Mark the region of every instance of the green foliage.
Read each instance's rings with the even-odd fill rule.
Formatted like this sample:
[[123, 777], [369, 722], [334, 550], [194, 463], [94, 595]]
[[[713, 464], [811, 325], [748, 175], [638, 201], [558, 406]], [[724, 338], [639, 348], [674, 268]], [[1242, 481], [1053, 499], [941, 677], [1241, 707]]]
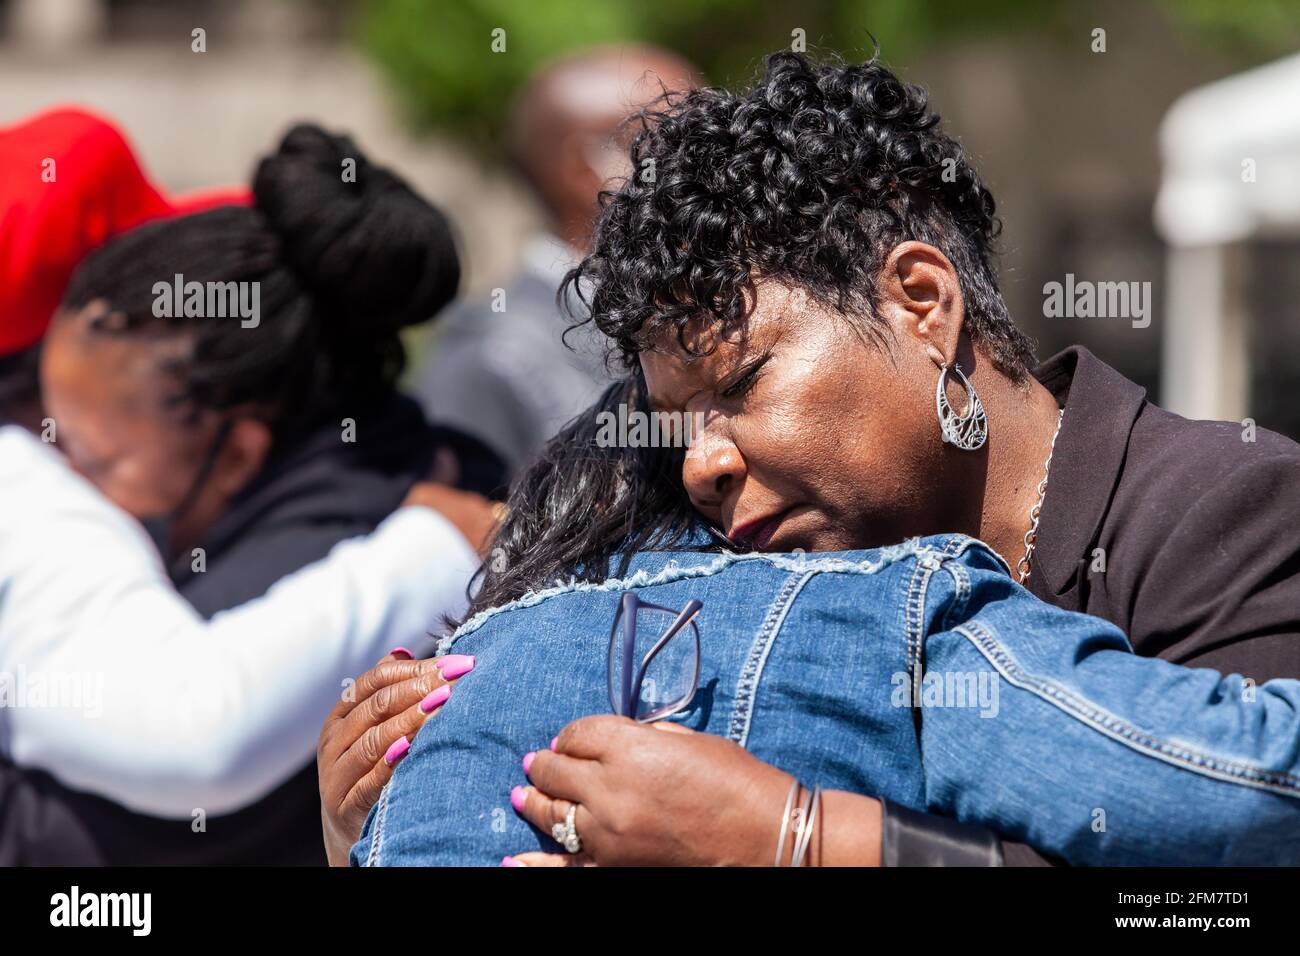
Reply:
[[1300, 0], [1163, 0], [1162, 6], [1177, 29], [1192, 43], [1203, 48], [1213, 48], [1238, 61], [1258, 62], [1296, 51], [1300, 44]]
[[[804, 29], [808, 48], [866, 59], [873, 51], [872, 35], [880, 39], [884, 60], [897, 68], [928, 47], [955, 38], [1031, 35], [1046, 42], [1068, 42], [1068, 27], [1110, 18], [1087, 6], [1059, 0], [806, 0], [797, 4], [775, 0], [369, 0], [360, 4], [358, 24], [362, 46], [388, 71], [416, 125], [451, 129], [482, 145], [493, 145], [514, 92], [539, 65], [565, 52], [599, 43], [640, 41], [672, 47], [701, 66], [712, 83], [739, 84], [753, 76], [766, 52], [790, 46], [794, 28]], [[1187, 38], [1256, 61], [1294, 47], [1300, 38], [1300, 0], [1163, 0], [1155, 6]], [[492, 53], [492, 30], [505, 29], [506, 52]]]
[[[454, 129], [480, 140], [491, 140], [517, 88], [539, 65], [568, 51], [600, 43], [639, 41], [669, 46], [701, 65], [712, 82], [742, 82], [754, 73], [764, 53], [790, 45], [794, 27], [804, 29], [809, 49], [832, 49], [846, 56], [869, 56], [873, 48], [871, 34], [889, 37], [887, 59], [896, 60], [936, 33], [991, 29], [1021, 20], [1027, 8], [1044, 9], [1042, 0], [1003, 0], [976, 5], [964, 0], [805, 0], [794, 10], [788, 4], [745, 0], [371, 0], [360, 5], [360, 42], [391, 76], [416, 124]], [[506, 52], [492, 52], [492, 30], [505, 29]]]

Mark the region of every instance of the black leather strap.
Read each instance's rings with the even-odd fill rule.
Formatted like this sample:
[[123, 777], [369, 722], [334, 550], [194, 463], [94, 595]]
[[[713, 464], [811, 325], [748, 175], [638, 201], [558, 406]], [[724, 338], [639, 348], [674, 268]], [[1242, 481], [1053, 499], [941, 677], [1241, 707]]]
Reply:
[[925, 814], [882, 799], [882, 866], [950, 866], [983, 867], [1002, 866], [1004, 862], [1001, 841], [992, 831], [939, 816]]

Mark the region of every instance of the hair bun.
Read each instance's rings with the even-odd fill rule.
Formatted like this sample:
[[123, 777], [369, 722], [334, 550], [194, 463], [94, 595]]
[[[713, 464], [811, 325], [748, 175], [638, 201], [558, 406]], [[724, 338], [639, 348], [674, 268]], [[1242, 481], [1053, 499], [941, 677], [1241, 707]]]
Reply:
[[329, 134], [317, 126], [303, 124], [289, 130], [276, 153], [261, 160], [252, 185], [256, 203], [282, 241], [285, 262], [308, 287], [321, 311], [335, 324], [334, 330], [348, 338], [377, 339], [394, 334], [401, 328], [428, 320], [453, 298], [459, 285], [460, 266], [452, 230], [445, 216], [391, 172], [371, 164], [348, 137]]

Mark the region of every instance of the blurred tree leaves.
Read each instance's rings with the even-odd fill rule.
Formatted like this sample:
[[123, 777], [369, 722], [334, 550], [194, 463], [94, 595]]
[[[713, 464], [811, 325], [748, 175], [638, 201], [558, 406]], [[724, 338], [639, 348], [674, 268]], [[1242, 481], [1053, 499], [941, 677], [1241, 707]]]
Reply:
[[1175, 27], [1192, 43], [1204, 48], [1213, 47], [1240, 63], [1256, 63], [1295, 51], [1300, 47], [1300, 0], [1162, 0], [1162, 7]]
[[[391, 76], [416, 124], [454, 129], [476, 140], [492, 142], [517, 88], [539, 65], [568, 51], [600, 43], [638, 41], [669, 46], [702, 66], [711, 82], [743, 82], [753, 74], [766, 52], [790, 46], [792, 29], [804, 29], [809, 49], [830, 48], [844, 55], [866, 58], [873, 50], [871, 34], [889, 37], [887, 59], [898, 60], [931, 35], [1004, 28], [1035, 9], [1028, 21], [1041, 23], [1043, 10], [1055, 5], [1041, 0], [1000, 0], [979, 5], [962, 0], [803, 0], [800, 6], [751, 0], [367, 0], [360, 4], [359, 29], [363, 45]], [[491, 52], [493, 29], [506, 30], [506, 52]]]
[[[700, 65], [711, 82], [730, 84], [748, 81], [767, 52], [790, 46], [792, 29], [804, 29], [809, 50], [831, 50], [850, 58], [868, 58], [873, 50], [872, 34], [881, 39], [885, 61], [898, 66], [929, 45], [951, 39], [1012, 36], [1029, 32], [1050, 42], [1067, 42], [1071, 27], [1108, 19], [1101, 8], [1058, 0], [807, 0], [796, 5], [778, 0], [359, 0], [357, 26], [362, 45], [390, 76], [416, 125], [451, 129], [480, 146], [494, 147], [511, 100], [521, 83], [541, 64], [570, 50], [601, 43], [639, 41], [672, 47]], [[1257, 62], [1295, 48], [1300, 41], [1300, 0], [1156, 0], [1154, 8], [1186, 43], [1207, 47], [1244, 63]], [[506, 52], [492, 53], [493, 29], [505, 29]]]

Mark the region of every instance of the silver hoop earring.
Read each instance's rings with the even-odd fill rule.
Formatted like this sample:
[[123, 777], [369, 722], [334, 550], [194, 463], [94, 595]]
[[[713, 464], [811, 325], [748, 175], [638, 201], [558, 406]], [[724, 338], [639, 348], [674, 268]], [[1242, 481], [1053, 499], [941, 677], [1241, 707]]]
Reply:
[[[966, 451], [978, 450], [986, 443], [988, 432], [987, 417], [981, 401], [974, 388], [957, 363], [943, 366], [936, 389], [936, 408], [943, 441]], [[960, 415], [952, 408], [946, 393], [947, 376], [950, 370], [955, 372], [969, 398], [969, 407], [965, 413]]]

